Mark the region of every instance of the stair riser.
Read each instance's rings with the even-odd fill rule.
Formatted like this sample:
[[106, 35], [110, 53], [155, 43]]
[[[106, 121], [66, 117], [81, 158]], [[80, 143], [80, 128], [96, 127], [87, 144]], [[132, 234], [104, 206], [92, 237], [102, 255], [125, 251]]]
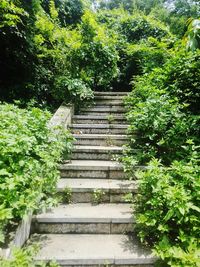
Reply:
[[78, 124], [111, 124], [109, 123], [116, 124], [127, 124], [127, 121], [125, 119], [117, 120], [113, 120], [109, 122], [109, 120], [107, 119], [73, 119], [73, 123]]
[[126, 179], [127, 177], [127, 176], [123, 171], [117, 170], [106, 171], [90, 170], [61, 170], [61, 177], [64, 178], [76, 178], [80, 179], [89, 178], [106, 179]]
[[120, 153], [93, 153], [85, 152], [87, 153], [82, 152], [78, 152], [74, 151], [72, 154], [71, 159], [74, 160], [112, 160], [116, 158], [118, 155], [118, 157], [122, 154]]
[[126, 134], [127, 130], [128, 129], [115, 129], [99, 128], [77, 128], [73, 127], [72, 129], [72, 133], [75, 134], [82, 134], [80, 133], [85, 134], [119, 134], [123, 135]]
[[[130, 190], [117, 190], [105, 191], [103, 189], [101, 190], [105, 193], [104, 194], [101, 198], [100, 203], [126, 203], [128, 202], [124, 200], [125, 193], [126, 194], [132, 191]], [[94, 192], [92, 191], [77, 192], [73, 192], [73, 188], [72, 190], [72, 194], [70, 200], [73, 203], [93, 203], [95, 204], [94, 196]], [[61, 203], [64, 204], [66, 204], [65, 196], [64, 192], [59, 192], [58, 195], [61, 199]]]
[[134, 231], [132, 222], [126, 223], [105, 223], [93, 222], [91, 223], [38, 223], [34, 224], [33, 228], [35, 232], [43, 234], [67, 234], [71, 233], [80, 234], [114, 234], [129, 233]]
[[105, 139], [83, 139], [79, 138], [81, 139], [76, 138], [76, 140], [74, 144], [77, 145], [89, 145], [94, 146], [92, 145], [97, 146], [120, 146], [124, 145], [128, 143], [128, 140], [112, 139], [111, 138]]

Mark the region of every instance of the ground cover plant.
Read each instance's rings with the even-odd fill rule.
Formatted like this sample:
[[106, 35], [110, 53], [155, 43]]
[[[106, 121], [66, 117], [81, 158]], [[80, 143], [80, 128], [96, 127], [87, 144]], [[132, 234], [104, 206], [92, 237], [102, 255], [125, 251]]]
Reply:
[[8, 237], [7, 233], [15, 223], [19, 221], [22, 217], [30, 212], [49, 204], [50, 205], [54, 203], [52, 196], [55, 192], [56, 184], [59, 177], [58, 164], [61, 159], [63, 148], [69, 152], [71, 146], [72, 136], [67, 132], [60, 132], [59, 136], [46, 126], [51, 114], [36, 108], [30, 108], [29, 110], [21, 109], [14, 105], [6, 104], [1, 104], [0, 107], [0, 168], [0, 204], [1, 208], [0, 215], [0, 239], [1, 243], [6, 242], [5, 238]]
[[57, 263], [53, 262], [45, 263], [47, 262], [39, 262], [41, 263], [35, 262], [34, 258], [36, 254], [36, 253], [39, 249], [39, 247], [34, 244], [34, 245], [32, 244], [25, 248], [21, 249], [14, 249], [13, 252], [12, 257], [9, 259], [1, 259], [0, 257], [0, 263], [2, 267], [59, 267], [59, 265]]

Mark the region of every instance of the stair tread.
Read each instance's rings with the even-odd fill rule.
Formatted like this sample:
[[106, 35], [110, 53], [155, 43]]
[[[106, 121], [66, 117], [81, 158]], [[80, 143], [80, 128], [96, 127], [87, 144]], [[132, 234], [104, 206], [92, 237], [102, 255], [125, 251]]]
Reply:
[[[71, 118], [74, 119], [109, 119], [109, 116], [105, 115], [84, 115], [78, 114], [80, 115], [75, 115]], [[114, 119], [122, 120], [126, 120], [126, 117], [123, 115], [116, 115], [116, 114], [111, 117]]]
[[36, 258], [38, 260], [55, 260], [59, 263], [63, 265], [67, 264], [70, 265], [110, 264], [152, 264], [155, 260], [150, 251], [142, 247], [134, 236], [115, 234], [77, 234], [69, 234], [65, 235], [61, 234], [49, 234], [45, 235], [41, 235], [35, 236], [35, 239], [40, 240], [41, 244], [41, 249], [38, 254]]
[[114, 151], [112, 152], [119, 151], [123, 151], [123, 147], [117, 146], [97, 146], [83, 145], [79, 146], [81, 145], [74, 145], [73, 150], [74, 151], [76, 152], [83, 151], [95, 152], [99, 151], [102, 152], [100, 151], [105, 152]]
[[106, 179], [95, 179], [97, 178], [91, 179], [86, 179], [88, 178], [83, 179], [67, 178], [63, 178], [58, 181], [57, 188], [58, 191], [62, 191], [66, 188], [71, 188], [73, 193], [74, 192], [92, 192], [96, 189], [100, 189], [103, 191], [115, 191], [120, 190], [120, 192], [136, 192], [137, 190], [137, 182], [135, 181], [124, 180]]
[[72, 124], [70, 128], [100, 128], [115, 129], [124, 129], [128, 128], [129, 125], [124, 124], [120, 125], [114, 124]]
[[90, 107], [81, 109], [81, 111], [90, 111], [95, 110], [93, 111], [97, 110], [103, 112], [116, 110], [114, 111], [124, 111], [125, 113], [125, 107], [115, 107], [114, 103], [113, 106], [111, 103], [111, 107], [107, 106], [104, 107], [100, 105], [101, 106], [95, 105], [94, 107]]
[[123, 97], [124, 99], [125, 95], [95, 95], [94, 98], [96, 100], [113, 100], [122, 101], [123, 103]]
[[90, 203], [77, 203], [79, 204], [60, 205], [52, 209], [48, 212], [40, 214], [35, 217], [36, 221], [40, 223], [47, 223], [45, 222], [51, 223], [55, 222], [60, 223], [66, 222], [73, 223], [71, 222], [78, 223], [106, 223], [132, 223], [133, 221], [132, 214], [132, 210], [129, 204], [118, 204], [108, 203], [104, 204], [94, 205]]
[[97, 91], [93, 93], [95, 94], [93, 95], [106, 95], [104, 96], [111, 95], [115, 95], [113, 96], [120, 95], [126, 95], [131, 92], [120, 91], [122, 92], [114, 92], [116, 91], [108, 92], [103, 92]]
[[123, 165], [122, 164], [115, 161], [95, 160], [73, 160], [69, 163], [68, 163], [60, 165], [60, 169], [71, 170], [77, 170], [78, 168], [88, 170], [109, 170], [119, 170], [123, 169]]
[[102, 139], [106, 138], [107, 140], [107, 138], [120, 139], [128, 139], [128, 136], [126, 135], [121, 135], [117, 134], [119, 135], [111, 134], [74, 134], [72, 135], [76, 138], [89, 139], [97, 138], [101, 139], [102, 137]]

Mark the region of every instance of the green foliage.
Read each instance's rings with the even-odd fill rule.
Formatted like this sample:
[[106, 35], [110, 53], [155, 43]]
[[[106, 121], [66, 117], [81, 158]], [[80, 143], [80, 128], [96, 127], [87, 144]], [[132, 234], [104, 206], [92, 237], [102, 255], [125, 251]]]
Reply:
[[42, 263], [36, 263], [34, 258], [36, 254], [39, 249], [40, 248], [34, 245], [33, 245], [31, 246], [27, 246], [26, 248], [20, 249], [14, 249], [12, 252], [12, 258], [10, 259], [1, 259], [0, 257], [0, 263], [1, 267], [43, 267], [59, 267], [59, 265], [57, 263], [53, 262], [46, 263], [40, 262]]
[[1, 242], [3, 242], [3, 237], [7, 229], [9, 231], [8, 224], [11, 226], [13, 222], [20, 219], [31, 210], [35, 210], [41, 207], [46, 203], [51, 204], [51, 197], [55, 192], [57, 180], [59, 179], [58, 164], [61, 159], [62, 151], [70, 148], [69, 144], [72, 140], [71, 135], [67, 132], [63, 132], [59, 131], [59, 136], [47, 127], [47, 123], [50, 117], [49, 112], [43, 112], [37, 108], [32, 108], [29, 110], [20, 109], [13, 105], [0, 105], [0, 118], [1, 122], [0, 129], [0, 202], [1, 209], [0, 216], [0, 222]]
[[[128, 113], [127, 117], [130, 123], [129, 132], [131, 136], [131, 140], [125, 155], [122, 160], [125, 166], [125, 170], [129, 173], [132, 179], [139, 178], [139, 194], [136, 200], [137, 224], [138, 233], [142, 241], [152, 246], [156, 255], [161, 259], [157, 266], [171, 266], [175, 267], [182, 266], [199, 266], [200, 253], [199, 246], [199, 206], [200, 202], [199, 191], [200, 184], [199, 151], [199, 136], [200, 132], [199, 121], [199, 91], [200, 87], [199, 72], [199, 49], [189, 53], [178, 42], [174, 47], [173, 42], [164, 40], [159, 41], [149, 37], [149, 40], [127, 46], [137, 72], [140, 76], [134, 77], [133, 84], [133, 90], [126, 99]], [[135, 166], [139, 164], [147, 164], [143, 171], [138, 172], [135, 176]], [[133, 149], [137, 149], [137, 155], [133, 155]], [[130, 196], [126, 196], [129, 201], [134, 199]], [[157, 50], [154, 52], [154, 45]]]
[[21, 8], [16, 5], [15, 4], [13, 1], [9, 0], [2, 0], [0, 3], [0, 28], [8, 27], [12, 27], [15, 28], [19, 22], [22, 22], [21, 18], [24, 16], [27, 16], [27, 13]]
[[105, 192], [103, 190], [99, 189], [95, 189], [93, 192], [92, 199], [94, 203], [98, 204], [102, 202], [103, 200], [103, 196], [104, 198]]
[[163, 68], [157, 68], [141, 77], [135, 83], [135, 88], [128, 98], [127, 103], [129, 111], [128, 118], [131, 124], [130, 131], [134, 136], [136, 131], [139, 137], [136, 143], [133, 143], [134, 148], [139, 148], [141, 152], [138, 155], [138, 159], [142, 162], [148, 161], [153, 157], [157, 157], [161, 159], [163, 163], [168, 164], [175, 159], [182, 159], [191, 155], [186, 153], [183, 148], [188, 139], [192, 139], [197, 146], [199, 143], [199, 134], [200, 130], [199, 125], [199, 76], [199, 52], [186, 54], [182, 52], [173, 57], [165, 64]]
[[174, 40], [167, 40], [163, 39], [161, 42], [156, 39], [157, 38], [149, 37], [147, 41], [141, 41], [136, 44], [132, 44], [128, 45], [127, 46], [126, 52], [129, 59], [129, 61], [128, 65], [126, 69], [127, 72], [131, 72], [131, 68], [132, 70], [132, 75], [134, 76], [139, 75], [143, 73], [147, 73], [152, 71], [154, 68], [162, 66], [167, 60], [167, 59], [171, 57], [170, 51], [169, 49]]
[[154, 250], [158, 256], [165, 260], [170, 266], [198, 266], [200, 253], [198, 246], [199, 246], [199, 231], [200, 227], [199, 220], [200, 211], [199, 206], [200, 197], [199, 193], [200, 185], [199, 148], [190, 145], [188, 149], [192, 149], [192, 154], [190, 159], [188, 162], [174, 161], [169, 167], [165, 167], [156, 159], [152, 160], [148, 166], [149, 170], [138, 173], [139, 183], [139, 193], [137, 198], [136, 217], [139, 235], [142, 240], [154, 245]]
[[72, 189], [68, 187], [65, 187], [62, 194], [62, 201], [65, 203], [69, 204], [71, 202], [72, 194]]
[[160, 40], [160, 39], [164, 37], [168, 37], [170, 34], [168, 30], [162, 23], [157, 20], [154, 19], [149, 16], [145, 16], [145, 15], [139, 13], [135, 13], [134, 15], [124, 18], [121, 22], [121, 30], [122, 34], [126, 37], [128, 42], [136, 42], [142, 39], [146, 39], [151, 36], [156, 38]]
[[173, 45], [173, 37], [165, 25], [149, 16], [146, 16], [140, 12], [136, 12], [132, 15], [122, 9], [117, 9], [110, 11], [102, 11], [98, 13], [98, 19], [101, 23], [105, 24], [111, 33], [115, 35], [116, 41], [116, 46], [120, 59], [118, 62], [119, 74], [115, 81], [113, 83], [113, 87], [126, 88], [126, 90], [130, 88], [130, 82], [134, 76], [140, 74], [164, 63], [169, 56], [168, 48]]
[[107, 32], [105, 27], [99, 24], [98, 23], [95, 17], [91, 12], [87, 11], [82, 18], [82, 22], [80, 26], [80, 30], [82, 38], [81, 46], [77, 50], [74, 56], [74, 62], [77, 67], [77, 71], [81, 73], [81, 78], [89, 83], [93, 88], [100, 87], [105, 87], [109, 86], [112, 80], [117, 76], [118, 72], [117, 64], [118, 60], [118, 54], [115, 48], [115, 41]]
[[195, 51], [196, 49], [200, 48], [200, 19], [189, 19], [188, 22], [188, 28], [186, 33], [185, 34], [185, 40], [187, 47], [187, 49], [191, 51]]
[[99, 2], [99, 9], [110, 9], [110, 10], [122, 7], [124, 9], [130, 12], [132, 12], [134, 8], [134, 1], [130, 0], [113, 0], [105, 1], [103, 0]]
[[[58, 16], [62, 27], [66, 27], [68, 25], [75, 25], [80, 22], [82, 16], [84, 12], [84, 4], [82, 0], [55, 0], [55, 6], [58, 10]], [[42, 4], [42, 5], [46, 11], [46, 12], [50, 13], [49, 8], [49, 4], [50, 0], [44, 0]]]
[[35, 25], [36, 31], [34, 37], [35, 46], [37, 50], [37, 54], [39, 65], [37, 66], [34, 84], [34, 90], [35, 90], [44, 96], [46, 92], [52, 95], [54, 99], [61, 101], [65, 100], [67, 102], [76, 100], [78, 102], [86, 98], [92, 98], [92, 92], [89, 86], [81, 78], [77, 69], [72, 66], [74, 56], [77, 52], [77, 50], [81, 45], [81, 34], [76, 30], [65, 29], [60, 27], [58, 21], [58, 14], [55, 8], [54, 2], [50, 1], [50, 18], [41, 7], [36, 12], [36, 18]]

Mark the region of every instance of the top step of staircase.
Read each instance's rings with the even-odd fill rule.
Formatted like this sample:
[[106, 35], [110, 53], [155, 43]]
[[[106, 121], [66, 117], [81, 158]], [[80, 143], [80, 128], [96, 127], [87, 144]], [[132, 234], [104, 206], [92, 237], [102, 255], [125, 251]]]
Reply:
[[97, 96], [125, 96], [130, 92], [116, 92], [112, 91], [114, 92], [94, 92], [94, 95]]

